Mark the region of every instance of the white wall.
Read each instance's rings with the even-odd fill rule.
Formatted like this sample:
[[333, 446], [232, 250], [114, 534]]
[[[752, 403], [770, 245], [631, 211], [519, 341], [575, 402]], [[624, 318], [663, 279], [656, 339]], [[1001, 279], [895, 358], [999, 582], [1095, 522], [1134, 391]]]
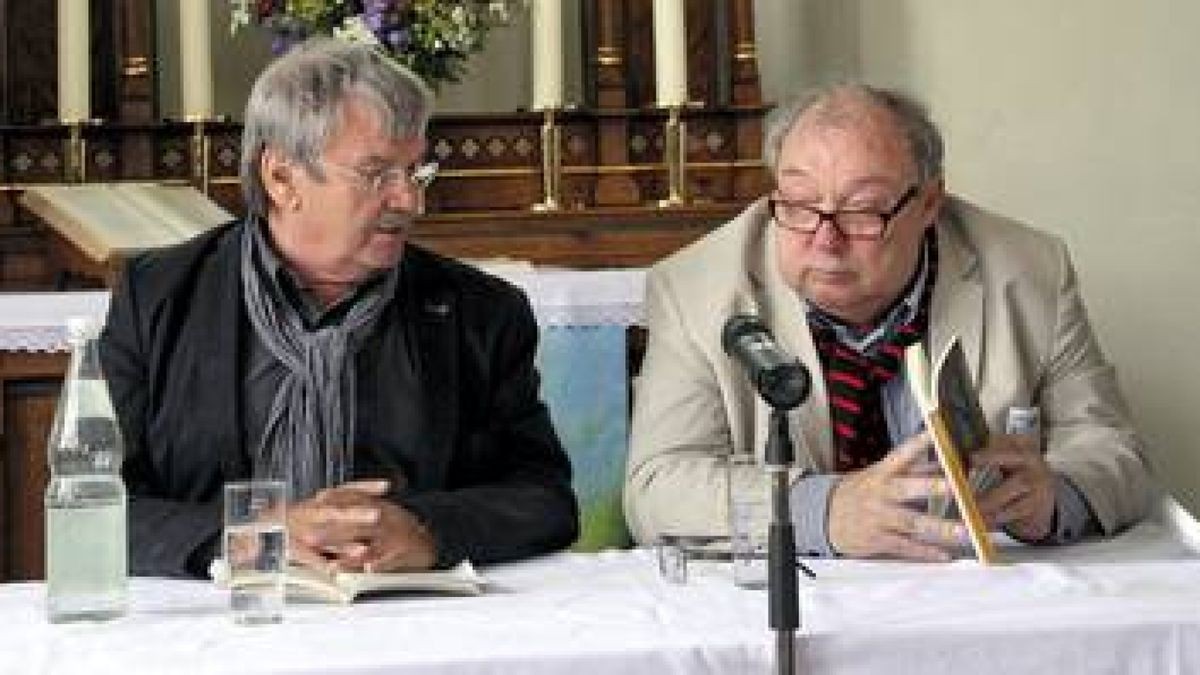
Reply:
[[988, 207], [1060, 234], [1071, 246], [1098, 333], [1119, 374], [1137, 419], [1149, 442], [1152, 461], [1162, 481], [1196, 513], [1200, 508], [1200, 398], [1200, 98], [1199, 3], [1188, 0], [1006, 0], [998, 3], [979, 0], [760, 0], [757, 4], [764, 84], [769, 99], [830, 76], [857, 76], [874, 83], [905, 88], [929, 103], [947, 138], [949, 188]]

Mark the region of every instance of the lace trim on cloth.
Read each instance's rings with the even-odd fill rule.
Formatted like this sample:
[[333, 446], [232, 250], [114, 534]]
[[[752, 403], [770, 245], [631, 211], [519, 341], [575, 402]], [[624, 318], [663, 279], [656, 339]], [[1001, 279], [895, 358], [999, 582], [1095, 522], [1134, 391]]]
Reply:
[[[644, 324], [643, 297], [646, 271], [639, 269], [587, 270], [538, 269], [527, 265], [492, 265], [480, 263], [481, 268], [522, 288], [529, 298], [540, 327], [625, 326]], [[103, 320], [108, 308], [109, 294], [106, 290], [80, 292], [0, 293], [0, 351], [27, 352], [67, 352], [65, 322], [68, 317], [79, 315]]]

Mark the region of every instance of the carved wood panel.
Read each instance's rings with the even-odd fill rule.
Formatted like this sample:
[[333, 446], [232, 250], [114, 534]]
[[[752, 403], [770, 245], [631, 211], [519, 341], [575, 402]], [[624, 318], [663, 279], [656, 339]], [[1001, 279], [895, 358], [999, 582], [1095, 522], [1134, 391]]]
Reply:
[[57, 88], [56, 3], [47, 1], [8, 0], [4, 26], [7, 42], [6, 64], [7, 68], [7, 98], [5, 111], [9, 122], [29, 124], [56, 117]]
[[41, 579], [43, 575], [44, 545], [44, 526], [42, 500], [47, 479], [45, 446], [52, 422], [67, 358], [65, 354], [22, 353], [0, 352], [0, 451], [0, 522], [0, 581]]

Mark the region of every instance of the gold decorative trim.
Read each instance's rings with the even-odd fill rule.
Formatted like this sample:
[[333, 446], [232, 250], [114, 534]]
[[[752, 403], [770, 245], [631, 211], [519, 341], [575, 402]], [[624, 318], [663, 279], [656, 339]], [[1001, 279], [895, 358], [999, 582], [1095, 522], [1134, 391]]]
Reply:
[[129, 56], [124, 59], [123, 70], [123, 74], [128, 77], [137, 77], [146, 76], [149, 72], [149, 58], [145, 56]]
[[[665, 166], [661, 163], [586, 166], [580, 165], [562, 167], [562, 173], [578, 176], [650, 173], [663, 171]], [[504, 167], [488, 169], [439, 170], [438, 178], [473, 179], [534, 176], [541, 176], [540, 168], [530, 167]], [[722, 161], [689, 161], [688, 166], [693, 169], [758, 169], [766, 167], [760, 159]], [[193, 185], [192, 180], [184, 178], [167, 178], [158, 180], [132, 179], [102, 181], [106, 183], [150, 183], [172, 186]], [[0, 192], [20, 192], [33, 187], [63, 185], [63, 182], [39, 182], [0, 184]], [[210, 185], [238, 185], [241, 179], [236, 176], [210, 177]]]
[[439, 180], [445, 178], [468, 178], [515, 177], [541, 175], [540, 167], [501, 167], [499, 168], [477, 169], [439, 169], [437, 176]]
[[625, 62], [621, 53], [616, 47], [602, 46], [597, 48], [595, 59], [596, 64], [602, 66], [620, 66]]
[[[661, 163], [650, 163], [646, 164], [631, 164], [584, 166], [580, 165], [564, 166], [560, 169], [563, 174], [577, 175], [604, 175], [661, 172], [665, 166]], [[437, 178], [472, 179], [535, 176], [541, 175], [540, 169], [529, 167], [501, 167], [503, 168], [477, 169], [440, 170]], [[749, 169], [762, 168], [766, 165], [760, 160], [751, 159], [746, 160], [714, 161], [688, 161], [688, 167], [700, 169]]]
[[[184, 186], [191, 185], [191, 181], [184, 179], [159, 179], [155, 180], [137, 179], [94, 181], [88, 184], [151, 184], [169, 186]], [[0, 193], [17, 193], [40, 187], [50, 187], [61, 186], [69, 184], [63, 181], [41, 181], [37, 182], [0, 184]], [[236, 179], [229, 182], [240, 182]]]
[[751, 61], [757, 59], [757, 52], [755, 42], [739, 42], [734, 46], [732, 58], [736, 61]]

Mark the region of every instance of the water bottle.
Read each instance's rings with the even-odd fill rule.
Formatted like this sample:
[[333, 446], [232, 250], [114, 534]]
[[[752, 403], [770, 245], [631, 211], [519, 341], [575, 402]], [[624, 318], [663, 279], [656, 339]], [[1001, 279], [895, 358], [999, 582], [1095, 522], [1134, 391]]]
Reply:
[[120, 475], [123, 447], [114, 408], [100, 367], [97, 323], [87, 318], [71, 318], [66, 325], [72, 356], [48, 442], [49, 481], [45, 495], [45, 557], [48, 619], [51, 623], [104, 620], [125, 614], [128, 588], [126, 492]]

